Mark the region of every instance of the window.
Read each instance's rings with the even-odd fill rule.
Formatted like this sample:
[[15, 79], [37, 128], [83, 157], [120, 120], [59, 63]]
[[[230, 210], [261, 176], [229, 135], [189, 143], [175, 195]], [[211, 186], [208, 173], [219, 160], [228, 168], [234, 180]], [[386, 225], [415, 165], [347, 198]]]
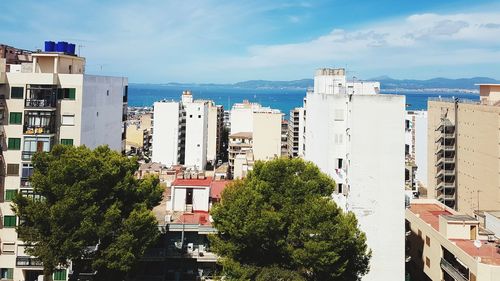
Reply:
[[58, 90], [58, 99], [76, 100], [76, 89], [74, 88], [64, 88]]
[[5, 214], [3, 221], [3, 226], [7, 228], [9, 227], [11, 228], [16, 226], [16, 216], [6, 215]]
[[198, 118], [201, 118], [201, 115], [198, 115]]
[[11, 254], [15, 253], [15, 242], [4, 242], [2, 245], [2, 253], [11, 253]]
[[421, 237], [422, 235], [422, 234], [421, 230], [418, 230], [418, 236]]
[[343, 193], [343, 184], [339, 183], [338, 185], [337, 183], [338, 188], [338, 192], [339, 194]]
[[23, 164], [21, 177], [25, 179], [29, 179], [32, 175], [34, 170], [32, 164], [28, 163], [29, 164]]
[[20, 138], [8, 138], [8, 149], [11, 150], [20, 150], [21, 140]]
[[0, 271], [0, 279], [4, 279], [11, 280], [13, 279], [13, 268], [1, 268]]
[[62, 126], [63, 125], [69, 126], [74, 125], [74, 115], [62, 115], [61, 122]]
[[20, 175], [19, 174], [19, 164], [7, 164], [7, 175], [14, 176]]
[[194, 115], [189, 115], [190, 118], [194, 117], [192, 116]]
[[61, 139], [60, 142], [61, 145], [68, 145], [73, 146], [73, 139]]
[[66, 270], [64, 269], [60, 269], [62, 270], [56, 270], [54, 273], [54, 280], [66, 280]]
[[20, 112], [10, 112], [9, 119], [9, 124], [22, 124], [22, 113]]
[[429, 246], [430, 246], [430, 239], [427, 235], [426, 237], [426, 245]]
[[338, 158], [337, 161], [337, 167], [338, 169], [342, 169], [343, 167], [343, 160], [342, 158]]
[[24, 95], [24, 87], [12, 87], [11, 89], [11, 93], [10, 98], [15, 99], [23, 99]]
[[5, 194], [5, 201], [12, 201], [16, 194], [17, 194], [17, 190], [15, 189], [6, 189]]
[[426, 262], [426, 266], [430, 268], [430, 260], [427, 256], [425, 259], [426, 259], [425, 264]]
[[334, 120], [337, 121], [343, 121], [344, 119], [344, 110], [342, 109], [335, 109], [335, 115]]

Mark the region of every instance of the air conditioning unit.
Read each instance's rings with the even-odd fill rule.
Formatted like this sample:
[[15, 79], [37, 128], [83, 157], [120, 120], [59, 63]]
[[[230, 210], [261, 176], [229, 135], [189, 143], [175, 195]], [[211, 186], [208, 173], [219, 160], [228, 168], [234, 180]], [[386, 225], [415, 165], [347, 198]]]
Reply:
[[193, 252], [194, 248], [194, 244], [192, 243], [188, 243], [187, 246], [187, 251], [189, 252]]
[[165, 223], [167, 224], [171, 222], [172, 222], [172, 215], [165, 215]]
[[488, 235], [488, 240], [487, 238], [488, 242], [495, 242], [497, 240], [495, 236], [496, 235]]

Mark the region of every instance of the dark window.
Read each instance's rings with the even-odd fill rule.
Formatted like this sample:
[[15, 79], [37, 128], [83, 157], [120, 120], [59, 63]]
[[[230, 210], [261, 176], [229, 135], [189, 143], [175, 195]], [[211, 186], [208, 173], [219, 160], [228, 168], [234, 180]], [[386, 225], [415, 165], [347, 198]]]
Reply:
[[13, 279], [13, 268], [0, 268], [0, 279], [4, 279], [11, 280]]
[[201, 115], [198, 115], [198, 118], [201, 118]]
[[339, 182], [338, 187], [338, 191], [339, 195], [341, 193], [343, 193], [343, 184], [340, 184]]
[[338, 158], [338, 165], [337, 165], [339, 169], [343, 168], [343, 165], [342, 167], [343, 163], [343, 159], [342, 158]]
[[58, 90], [58, 99], [76, 100], [76, 89], [74, 88], [63, 88]]
[[9, 117], [9, 124], [22, 124], [22, 113], [20, 112], [10, 112]]
[[19, 138], [8, 138], [8, 149], [11, 150], [20, 150], [21, 143], [21, 139]]
[[186, 204], [189, 205], [193, 204], [193, 188], [187, 188], [186, 191]]
[[73, 146], [73, 139], [61, 139], [60, 142], [61, 145], [68, 145]]
[[427, 235], [426, 237], [426, 245], [429, 246], [430, 246], [430, 239]]
[[3, 226], [11, 228], [16, 226], [16, 216], [13, 216], [5, 215], [3, 221]]
[[15, 176], [19, 175], [19, 164], [7, 164], [7, 175], [10, 175]]
[[24, 95], [24, 87], [12, 87], [11, 89], [11, 93], [10, 98], [15, 99], [23, 99]]

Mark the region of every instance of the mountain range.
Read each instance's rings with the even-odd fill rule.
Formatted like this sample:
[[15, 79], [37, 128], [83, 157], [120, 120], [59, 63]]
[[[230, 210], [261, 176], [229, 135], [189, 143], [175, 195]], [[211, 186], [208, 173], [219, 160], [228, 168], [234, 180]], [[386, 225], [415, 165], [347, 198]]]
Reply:
[[[475, 84], [481, 84], [496, 83], [500, 84], [500, 80], [486, 77], [480, 77], [453, 79], [447, 78], [434, 78], [426, 80], [406, 79], [396, 79], [386, 76], [379, 76], [363, 81], [380, 81], [382, 90], [401, 89], [411, 90], [434, 89], [453, 89], [476, 90], [479, 88]], [[313, 87], [314, 81], [313, 79], [299, 79], [301, 80], [284, 81], [252, 80], [230, 84], [206, 84], [184, 83], [173, 83], [161, 84], [165, 86], [206, 87], [230, 87], [250, 89], [305, 89]]]

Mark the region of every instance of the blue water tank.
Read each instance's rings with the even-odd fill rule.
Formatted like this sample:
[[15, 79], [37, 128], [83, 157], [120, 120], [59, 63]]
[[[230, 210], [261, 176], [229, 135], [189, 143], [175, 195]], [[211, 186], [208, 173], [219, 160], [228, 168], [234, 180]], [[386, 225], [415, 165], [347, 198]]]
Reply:
[[74, 55], [75, 53], [75, 51], [76, 45], [71, 43], [68, 43], [67, 47], [67, 51], [65, 51], [69, 54]]
[[64, 41], [59, 41], [58, 43], [57, 41], [56, 48], [56, 52], [61, 52], [65, 53], [67, 50], [68, 43]]
[[55, 42], [53, 41], [45, 41], [45, 52], [54, 52], [55, 50]]

